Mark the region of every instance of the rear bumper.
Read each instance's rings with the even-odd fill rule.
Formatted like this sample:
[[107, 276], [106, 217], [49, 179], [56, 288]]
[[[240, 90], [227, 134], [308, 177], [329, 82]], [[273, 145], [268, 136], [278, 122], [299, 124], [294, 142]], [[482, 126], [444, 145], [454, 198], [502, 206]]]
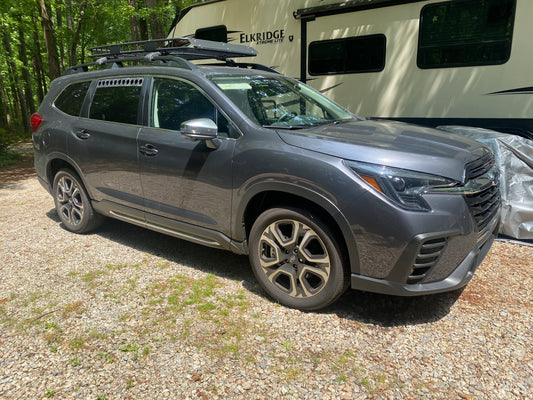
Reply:
[[499, 224], [500, 213], [499, 212], [479, 237], [477, 246], [469, 252], [463, 260], [448, 276], [441, 280], [432, 282], [411, 284], [392, 281], [384, 279], [378, 279], [366, 276], [355, 274], [351, 274], [351, 288], [359, 290], [390, 295], [405, 296], [415, 296], [439, 293], [456, 290], [466, 285], [472, 278], [477, 268], [481, 263], [490, 249], [497, 235]]

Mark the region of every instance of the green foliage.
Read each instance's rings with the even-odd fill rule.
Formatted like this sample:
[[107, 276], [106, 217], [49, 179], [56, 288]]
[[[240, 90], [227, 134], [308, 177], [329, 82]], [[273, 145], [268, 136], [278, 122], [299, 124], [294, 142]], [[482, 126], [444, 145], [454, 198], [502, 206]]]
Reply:
[[124, 346], [119, 348], [120, 351], [123, 352], [137, 352], [138, 349], [139, 351], [139, 346], [135, 343], [131, 343], [133, 344], [127, 344]]
[[[177, 10], [202, 1], [198, 0], [154, 0], [150, 3], [143, 1], [136, 1], [137, 7], [131, 6], [127, 0], [19, 0], [0, 2], [0, 39], [3, 43], [0, 47], [0, 127], [20, 133], [29, 133], [29, 117], [35, 109], [48, 89], [50, 82], [50, 76], [58, 73], [73, 65], [86, 62], [91, 47], [112, 43], [132, 41], [132, 26], [141, 26], [140, 21], [144, 20], [148, 29], [147, 33], [150, 37], [152, 32], [168, 32]], [[4, 134], [0, 131], [0, 164], [5, 157], [6, 147]], [[57, 58], [48, 56], [56, 53], [49, 51], [50, 47], [57, 50]], [[42, 5], [46, 5], [48, 9], [46, 14], [41, 12]], [[44, 15], [50, 15], [49, 25], [42, 23], [47, 21]], [[45, 26], [49, 27], [48, 35], [44, 34]]]
[[22, 155], [18, 153], [14, 152], [8, 150], [8, 147], [15, 142], [18, 138], [13, 134], [9, 133], [5, 130], [0, 128], [0, 167], [6, 166], [11, 164], [21, 159]]
[[0, 129], [0, 154], [3, 153], [7, 152], [8, 147], [14, 142], [15, 137], [4, 129]]

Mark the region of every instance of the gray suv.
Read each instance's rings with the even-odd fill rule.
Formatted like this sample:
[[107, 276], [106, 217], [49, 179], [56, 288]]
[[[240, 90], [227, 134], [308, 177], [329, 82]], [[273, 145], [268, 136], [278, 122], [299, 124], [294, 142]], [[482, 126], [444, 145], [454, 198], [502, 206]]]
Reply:
[[[40, 183], [52, 194], [62, 225], [71, 232], [82, 233], [95, 229], [107, 216], [204, 245], [248, 255], [256, 279], [270, 296], [284, 305], [305, 310], [319, 309], [332, 303], [348, 288], [402, 296], [430, 294], [464, 287], [489, 250], [497, 231], [500, 211], [500, 197], [492, 153], [482, 144], [439, 131], [396, 122], [358, 118], [311, 88], [259, 65], [235, 62], [233, 58], [255, 54], [249, 47], [185, 39], [160, 47], [146, 41], [144, 50], [127, 49], [131, 44], [104, 46], [95, 49], [97, 61], [72, 68], [54, 81], [37, 114], [32, 115], [35, 166]], [[200, 65], [192, 59], [218, 59], [214, 64]]]

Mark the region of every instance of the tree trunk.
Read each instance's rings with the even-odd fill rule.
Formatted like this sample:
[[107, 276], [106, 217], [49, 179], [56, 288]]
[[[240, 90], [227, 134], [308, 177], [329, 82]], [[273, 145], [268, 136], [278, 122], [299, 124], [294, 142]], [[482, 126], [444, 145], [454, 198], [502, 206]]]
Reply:
[[[140, 39], [140, 33], [139, 28], [138, 19], [136, 15], [133, 15], [129, 17], [130, 22], [131, 40], [134, 41], [139, 41]], [[135, 0], [128, 0], [128, 4], [136, 11], [136, 4]]]
[[80, 36], [82, 28], [82, 23], [86, 8], [88, 4], [88, 0], [84, 0], [81, 5], [78, 17], [76, 23], [76, 25], [72, 27], [73, 29], [73, 36], [69, 52], [69, 62], [70, 66], [74, 66], [78, 63], [77, 52], [77, 48], [80, 40]]
[[139, 18], [139, 25], [140, 37], [142, 41], [148, 40], [149, 39], [148, 30], [148, 25], [146, 19], [142, 18]]
[[24, 82], [24, 98], [26, 105], [27, 109], [30, 114], [35, 110], [35, 105], [33, 97], [33, 93], [32, 89], [31, 78], [29, 71], [29, 65], [27, 55], [26, 41], [24, 36], [24, 32], [22, 20], [20, 14], [17, 18], [18, 27], [19, 45], [19, 59], [22, 65], [22, 78]]
[[22, 86], [20, 81], [10, 40], [9, 30], [6, 26], [2, 26], [3, 35], [2, 38], [3, 45], [6, 52], [7, 63], [9, 72], [11, 76], [11, 84], [15, 110], [19, 118], [17, 118], [22, 128], [25, 132], [29, 132], [30, 130], [29, 116], [22, 90]]
[[37, 96], [39, 104], [43, 101], [47, 88], [43, 62], [41, 54], [41, 46], [38, 31], [36, 17], [33, 20], [33, 39], [32, 58], [32, 62], [34, 69], [35, 75], [37, 82]]
[[[58, 58], [61, 70], [63, 70], [66, 68], [65, 59], [66, 61], [65, 52], [65, 45], [64, 40], [59, 40], [58, 44], [56, 39], [56, 43], [59, 54], [59, 58]], [[63, 29], [63, 14], [61, 8], [57, 7], [55, 11], [55, 27], [54, 31], [57, 30], [61, 32]], [[65, 6], [68, 7], [68, 5]]]
[[9, 112], [7, 99], [6, 94], [4, 88], [5, 87], [1, 73], [0, 75], [0, 129], [10, 130], [10, 116]]
[[159, 39], [167, 37], [166, 33], [165, 28], [158, 12], [158, 6], [162, 4], [161, 0], [146, 0], [146, 5], [151, 11], [149, 18], [149, 23], [151, 35], [151, 39]]
[[58, 58], [56, 35], [52, 19], [52, 15], [50, 7], [45, 2], [45, 0], [37, 0], [39, 8], [47, 52], [48, 58], [48, 65], [49, 69], [48, 74], [50, 81], [60, 76], [60, 68]]

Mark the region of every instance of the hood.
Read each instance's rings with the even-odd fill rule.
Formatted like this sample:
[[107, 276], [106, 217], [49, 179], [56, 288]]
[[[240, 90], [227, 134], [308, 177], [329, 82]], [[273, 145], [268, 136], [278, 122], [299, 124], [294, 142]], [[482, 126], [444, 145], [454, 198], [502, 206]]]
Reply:
[[289, 145], [314, 151], [338, 157], [343, 159], [370, 163], [434, 174], [462, 181], [466, 164], [479, 158], [489, 151], [486, 147], [475, 141], [456, 135], [434, 129], [392, 121], [367, 119], [360, 121], [353, 121], [300, 130], [278, 131], [281, 139]]

